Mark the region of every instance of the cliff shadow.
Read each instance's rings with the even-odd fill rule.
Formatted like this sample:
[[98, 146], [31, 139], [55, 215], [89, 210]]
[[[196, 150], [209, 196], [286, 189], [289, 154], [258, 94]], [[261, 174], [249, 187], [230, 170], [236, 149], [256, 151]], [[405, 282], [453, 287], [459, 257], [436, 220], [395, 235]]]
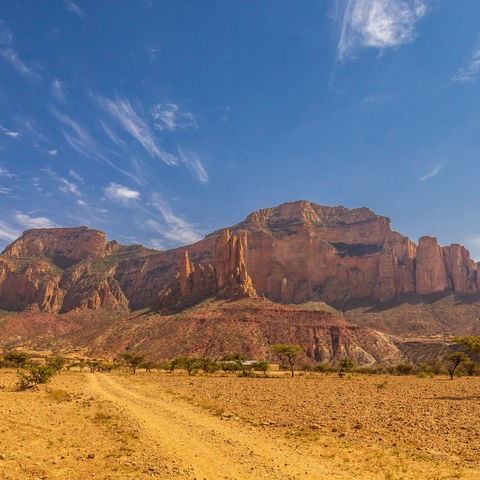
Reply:
[[392, 299], [382, 303], [378, 300], [371, 297], [367, 297], [348, 300], [348, 301], [338, 305], [332, 305], [344, 312], [359, 308], [365, 308], [365, 313], [376, 313], [386, 311], [401, 305], [430, 305], [445, 299], [450, 296], [454, 305], [472, 304], [480, 302], [480, 294], [465, 296], [457, 294], [450, 290], [424, 295], [413, 293], [399, 295]]

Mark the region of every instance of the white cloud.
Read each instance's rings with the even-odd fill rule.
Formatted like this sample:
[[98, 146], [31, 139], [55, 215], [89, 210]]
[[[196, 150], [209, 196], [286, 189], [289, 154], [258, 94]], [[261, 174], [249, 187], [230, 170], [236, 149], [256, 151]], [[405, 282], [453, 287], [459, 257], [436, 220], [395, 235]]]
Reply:
[[55, 149], [51, 149], [53, 150], [48, 150], [48, 153], [52, 156], [56, 156], [58, 153], [59, 152]]
[[172, 131], [189, 128], [198, 129], [198, 125], [193, 114], [189, 112], [181, 112], [178, 104], [168, 103], [166, 104], [158, 104], [153, 107], [152, 111], [152, 115], [155, 121], [154, 125], [156, 129], [161, 131], [165, 130]]
[[106, 150], [100, 147], [83, 127], [67, 115], [60, 113], [54, 109], [51, 109], [52, 113], [68, 128], [68, 132], [63, 130], [62, 132], [65, 138], [72, 148], [80, 154], [88, 158], [101, 163], [102, 162], [119, 172], [131, 178], [141, 185], [142, 181], [137, 176], [124, 170], [113, 163], [107, 156], [105, 152]]
[[45, 217], [33, 217], [25, 213], [19, 212], [15, 214], [15, 218], [20, 225], [26, 228], [35, 228], [33, 229], [42, 228], [51, 228], [56, 226], [49, 218]]
[[477, 76], [480, 71], [480, 49], [478, 46], [474, 51], [471, 58], [468, 63], [465, 67], [461, 67], [452, 78], [452, 82], [472, 82], [476, 80]]
[[200, 182], [204, 183], [208, 183], [208, 175], [203, 166], [197, 154], [190, 152], [185, 153], [177, 146], [180, 158], [184, 163], [187, 167], [189, 169], [195, 174]]
[[202, 238], [200, 234], [191, 223], [173, 213], [169, 206], [164, 203], [157, 195], [154, 198], [153, 204], [161, 213], [167, 225], [167, 229], [154, 219], [147, 220], [146, 224], [151, 228], [159, 233], [167, 239], [182, 244], [187, 244], [196, 242]]
[[63, 87], [63, 83], [55, 77], [50, 87], [50, 91], [53, 97], [57, 99], [59, 101], [64, 102], [66, 98], [66, 96]]
[[74, 13], [79, 16], [79, 17], [84, 18], [85, 15], [82, 9], [76, 4], [72, 1], [70, 0], [65, 0], [65, 2], [67, 10], [68, 10]]
[[4, 187], [0, 187], [0, 194], [2, 195], [6, 195], [10, 194], [12, 190], [10, 188]]
[[444, 166], [444, 162], [440, 163], [435, 166], [423, 176], [419, 178], [419, 181], [425, 181], [431, 178], [433, 178], [437, 176], [440, 172]]
[[87, 206], [87, 204], [84, 200], [80, 199], [78, 199], [77, 202], [78, 205], [83, 206]]
[[81, 196], [81, 194], [79, 190], [77, 185], [71, 182], [70, 182], [64, 178], [60, 178], [59, 180], [61, 185], [60, 184], [59, 190], [60, 190], [65, 193], [70, 193], [76, 196]]
[[72, 169], [70, 169], [68, 173], [70, 177], [71, 177], [81, 183], [84, 183], [84, 179], [76, 172]]
[[9, 178], [14, 178], [12, 177], [16, 176], [7, 170], [1, 167], [0, 168], [0, 176], [6, 177]]
[[0, 131], [4, 133], [4, 134], [13, 138], [17, 138], [20, 135], [18, 131], [12, 131], [0, 125]]
[[127, 99], [117, 97], [114, 101], [100, 96], [96, 96], [99, 105], [126, 131], [135, 139], [139, 142], [151, 157], [157, 157], [169, 165], [174, 165], [178, 162], [174, 155], [164, 151], [158, 146], [150, 128], [142, 118], [136, 112]]
[[0, 220], [0, 238], [9, 242], [10, 242], [16, 239], [21, 235], [21, 231], [19, 231], [9, 225], [3, 221]]
[[0, 55], [14, 67], [19, 73], [39, 78], [38, 74], [22, 60], [20, 58], [17, 52], [14, 51], [13, 46], [13, 35], [9, 28], [0, 20]]
[[374, 48], [382, 50], [386, 48], [398, 46], [412, 42], [416, 38], [415, 25], [419, 19], [425, 15], [427, 10], [426, 0], [348, 0], [343, 9], [343, 15], [341, 19], [341, 30], [337, 50], [338, 59], [342, 61], [354, 56], [356, 52], [362, 48]]
[[138, 199], [140, 196], [140, 192], [131, 189], [125, 186], [111, 182], [109, 187], [105, 188], [105, 193], [107, 197], [112, 201], [116, 202], [127, 203], [132, 200]]

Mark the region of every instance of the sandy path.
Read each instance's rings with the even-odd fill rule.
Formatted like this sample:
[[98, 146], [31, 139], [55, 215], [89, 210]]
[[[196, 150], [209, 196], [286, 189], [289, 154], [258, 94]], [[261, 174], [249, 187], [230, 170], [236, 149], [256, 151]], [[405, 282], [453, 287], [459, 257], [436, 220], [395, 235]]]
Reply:
[[[163, 452], [165, 457], [184, 473], [184, 478], [201, 480], [222, 479], [240, 480], [265, 478], [272, 479], [319, 479], [348, 478], [337, 469], [326, 464], [327, 459], [307, 457], [298, 452], [281, 439], [273, 437], [253, 427], [243, 425], [239, 422], [222, 420], [184, 402], [172, 399], [167, 395], [163, 397], [152, 397], [135, 388], [122, 385], [121, 380], [106, 374], [96, 374], [87, 376], [95, 393], [121, 407], [124, 413], [137, 421], [143, 430], [142, 434], [150, 441], [152, 447]], [[359, 475], [354, 478], [368, 478]]]

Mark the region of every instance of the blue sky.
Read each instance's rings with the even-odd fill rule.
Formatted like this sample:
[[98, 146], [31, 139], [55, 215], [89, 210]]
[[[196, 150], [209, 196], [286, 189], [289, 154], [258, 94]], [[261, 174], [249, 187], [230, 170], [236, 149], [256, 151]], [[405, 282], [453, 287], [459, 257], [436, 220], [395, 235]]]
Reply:
[[392, 227], [416, 241], [422, 234], [435, 235], [442, 244], [456, 242], [464, 244], [480, 260], [479, 158], [480, 150], [480, 2], [473, 0], [339, 0], [165, 1], [130, 0], [104, 1], [57, 0], [43, 1], [2, 2], [0, 18], [0, 246], [7, 244], [27, 228], [86, 225], [102, 230], [122, 243], [140, 243], [161, 249], [189, 243], [218, 228], [237, 223], [253, 210], [303, 198], [325, 205], [365, 206], [392, 219]]

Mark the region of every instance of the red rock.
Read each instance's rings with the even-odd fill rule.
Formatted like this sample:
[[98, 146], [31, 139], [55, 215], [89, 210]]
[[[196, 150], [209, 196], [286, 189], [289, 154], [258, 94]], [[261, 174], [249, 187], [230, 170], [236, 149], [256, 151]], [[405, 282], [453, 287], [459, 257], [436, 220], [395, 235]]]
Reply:
[[449, 286], [448, 283], [443, 252], [435, 237], [424, 236], [419, 239], [416, 260], [416, 292], [419, 294], [429, 294], [446, 290]]
[[464, 247], [458, 244], [452, 244], [449, 246], [443, 247], [443, 251], [447, 274], [448, 276], [449, 288], [458, 293], [464, 295], [471, 295], [477, 293], [477, 271], [476, 266], [469, 253]]

